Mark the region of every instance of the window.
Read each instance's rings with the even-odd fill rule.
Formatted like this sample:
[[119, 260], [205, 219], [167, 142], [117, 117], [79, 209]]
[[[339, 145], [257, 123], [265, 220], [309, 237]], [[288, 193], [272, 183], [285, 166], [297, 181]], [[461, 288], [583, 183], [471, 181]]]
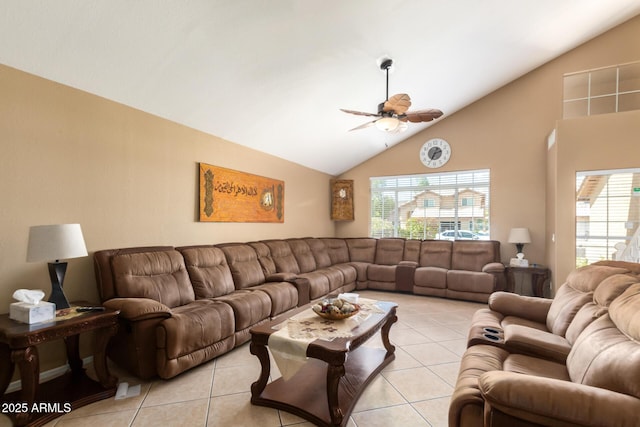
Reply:
[[581, 266], [601, 260], [620, 259], [626, 247], [630, 249], [638, 246], [638, 227], [640, 223], [640, 169], [580, 172], [576, 173], [576, 265]]
[[[370, 237], [401, 237], [419, 239], [431, 239], [440, 238], [440, 233], [448, 230], [459, 231], [467, 231], [464, 238], [473, 239], [478, 238], [478, 231], [488, 237], [489, 225], [489, 192], [490, 174], [489, 170], [470, 171], [399, 176], [391, 177], [374, 177], [370, 179], [371, 212], [370, 219]], [[462, 238], [460, 233], [453, 233], [454, 238]], [[447, 234], [446, 238], [453, 237]]]

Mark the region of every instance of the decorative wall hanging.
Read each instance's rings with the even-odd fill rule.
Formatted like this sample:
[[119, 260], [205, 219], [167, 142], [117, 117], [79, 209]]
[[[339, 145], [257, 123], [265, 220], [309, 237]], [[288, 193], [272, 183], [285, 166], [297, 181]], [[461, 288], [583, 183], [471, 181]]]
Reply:
[[348, 180], [332, 179], [330, 183], [331, 189], [331, 220], [340, 221], [350, 221], [354, 220], [353, 180]]
[[284, 222], [284, 181], [277, 180], [211, 165], [199, 163], [199, 201], [200, 221], [211, 222]]

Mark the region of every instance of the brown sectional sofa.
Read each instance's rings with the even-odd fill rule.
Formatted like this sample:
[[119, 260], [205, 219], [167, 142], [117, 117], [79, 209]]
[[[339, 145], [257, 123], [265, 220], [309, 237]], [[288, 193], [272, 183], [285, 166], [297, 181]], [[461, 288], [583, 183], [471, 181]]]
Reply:
[[640, 424], [640, 264], [600, 262], [575, 270], [558, 290], [553, 300], [497, 292], [490, 297], [489, 308], [476, 311], [469, 333], [468, 347], [462, 359], [458, 378], [449, 410], [449, 426], [634, 426]]
[[101, 250], [94, 254], [95, 271], [102, 305], [120, 310], [120, 327], [109, 348], [109, 357], [141, 378], [159, 377], [169, 378], [216, 357], [249, 340], [252, 327], [314, 300], [359, 288], [409, 292], [486, 302], [493, 291], [505, 290], [506, 279], [500, 259], [499, 241], [424, 241], [393, 238], [294, 238], [241, 243], [176, 247], [164, 246]]

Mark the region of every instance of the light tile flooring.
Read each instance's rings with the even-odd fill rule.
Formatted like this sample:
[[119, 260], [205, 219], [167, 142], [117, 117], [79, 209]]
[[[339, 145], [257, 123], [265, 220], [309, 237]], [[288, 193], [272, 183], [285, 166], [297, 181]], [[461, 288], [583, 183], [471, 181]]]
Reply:
[[[426, 427], [447, 426], [448, 405], [455, 383], [461, 357], [465, 349], [466, 336], [472, 314], [484, 304], [386, 292], [362, 291], [361, 295], [368, 298], [398, 302], [398, 322], [391, 327], [390, 339], [396, 347], [396, 359], [377, 376], [360, 397], [348, 423], [349, 427], [422, 426]], [[111, 398], [75, 410], [46, 425], [59, 427], [86, 426], [98, 427], [107, 426], [206, 426], [241, 427], [312, 426], [307, 421], [286, 412], [252, 405], [250, 401], [250, 386], [258, 377], [260, 370], [258, 359], [250, 354], [248, 343], [212, 361], [184, 373], [173, 379], [143, 382], [120, 371], [114, 366], [112, 372], [131, 385], [142, 384], [140, 396], [117, 401]], [[364, 345], [382, 346], [379, 334]], [[10, 424], [6, 418], [0, 418], [0, 427]], [[272, 362], [272, 376], [280, 375]]]

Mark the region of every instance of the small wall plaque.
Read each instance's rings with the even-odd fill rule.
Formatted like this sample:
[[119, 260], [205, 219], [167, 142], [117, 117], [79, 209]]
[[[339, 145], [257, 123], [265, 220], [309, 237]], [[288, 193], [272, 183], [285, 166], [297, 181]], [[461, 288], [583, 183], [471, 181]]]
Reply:
[[353, 221], [354, 219], [353, 180], [332, 179], [330, 183], [331, 191], [331, 220], [338, 221]]

